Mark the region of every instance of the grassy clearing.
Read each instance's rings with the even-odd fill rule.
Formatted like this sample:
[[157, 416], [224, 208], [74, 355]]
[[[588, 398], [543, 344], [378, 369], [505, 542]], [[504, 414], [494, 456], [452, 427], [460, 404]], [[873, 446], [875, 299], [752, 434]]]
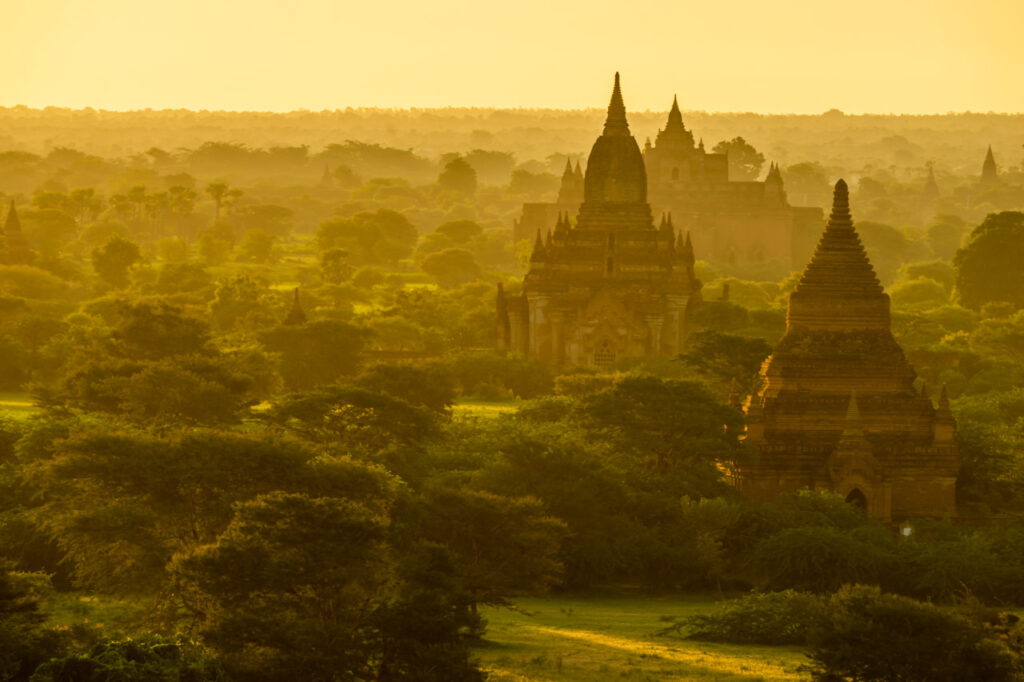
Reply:
[[39, 408], [35, 406], [30, 395], [26, 393], [18, 392], [0, 392], [0, 414], [7, 417], [15, 419], [26, 419], [40, 412]]
[[494, 418], [503, 414], [513, 413], [517, 411], [519, 406], [519, 401], [484, 401], [469, 399], [461, 399], [451, 408], [454, 418]]
[[655, 634], [677, 618], [711, 610], [715, 602], [707, 598], [593, 597], [559, 598], [549, 599], [523, 599], [518, 602], [518, 611], [491, 609], [486, 612], [488, 627], [485, 641], [474, 652], [492, 682], [638, 680], [709, 680], [737, 682], [808, 680], [809, 676], [797, 670], [806, 660], [800, 648], [727, 645], [688, 641]]

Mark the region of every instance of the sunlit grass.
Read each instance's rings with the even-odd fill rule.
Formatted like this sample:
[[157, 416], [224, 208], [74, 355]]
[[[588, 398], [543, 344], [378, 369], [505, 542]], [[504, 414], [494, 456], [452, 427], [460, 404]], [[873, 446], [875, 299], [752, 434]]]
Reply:
[[39, 413], [40, 409], [35, 405], [31, 397], [28, 393], [18, 392], [0, 392], [0, 414], [9, 418], [18, 419], [26, 419]]
[[519, 407], [519, 401], [487, 401], [475, 400], [466, 398], [458, 401], [452, 408], [453, 418], [494, 418], [503, 414], [515, 413]]
[[524, 599], [518, 601], [518, 611], [487, 609], [488, 628], [484, 643], [473, 651], [493, 682], [509, 682], [527, 680], [592, 681], [630, 679], [643, 680], [714, 680], [737, 682], [807, 680], [810, 676], [797, 670], [806, 660], [801, 650], [794, 647], [737, 646], [688, 641], [656, 634], [677, 618], [710, 610], [714, 602], [705, 598], [684, 599], [641, 597], [561, 597], [550, 599]]

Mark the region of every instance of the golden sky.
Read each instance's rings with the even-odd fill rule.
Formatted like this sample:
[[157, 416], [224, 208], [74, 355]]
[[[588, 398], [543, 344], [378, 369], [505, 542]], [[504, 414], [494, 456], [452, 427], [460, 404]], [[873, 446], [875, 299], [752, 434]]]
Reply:
[[605, 106], [614, 70], [621, 71], [627, 108], [666, 111], [675, 92], [684, 110], [820, 113], [834, 107], [849, 113], [871, 112], [1024, 111], [1024, 0], [711, 0], [707, 2], [592, 0], [377, 0], [359, 3], [335, 0], [0, 0], [0, 105], [61, 106], [117, 109], [174, 108], [289, 111], [300, 108], [481, 106], [582, 108]]

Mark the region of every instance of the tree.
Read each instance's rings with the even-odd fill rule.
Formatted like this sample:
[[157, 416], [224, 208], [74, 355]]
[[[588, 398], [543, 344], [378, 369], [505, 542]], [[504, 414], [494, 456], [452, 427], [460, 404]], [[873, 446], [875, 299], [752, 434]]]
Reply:
[[246, 231], [238, 248], [238, 260], [261, 264], [270, 264], [276, 260], [275, 248], [277, 237], [258, 228], [252, 228]]
[[472, 253], [464, 249], [458, 248], [450, 248], [431, 254], [424, 259], [421, 265], [422, 270], [433, 278], [444, 288], [453, 288], [473, 281], [480, 277], [480, 269]]
[[934, 217], [926, 232], [926, 238], [935, 256], [946, 261], [952, 261], [961, 245], [964, 237], [968, 230], [966, 222], [959, 215], [939, 214]]
[[477, 177], [476, 172], [470, 164], [460, 156], [456, 155], [445, 162], [444, 168], [438, 176], [438, 186], [444, 191], [463, 196], [470, 197], [475, 194], [477, 186]]
[[351, 279], [354, 273], [354, 267], [348, 263], [348, 252], [343, 249], [332, 249], [321, 253], [321, 265], [320, 270], [323, 281], [328, 284], [338, 285]]
[[963, 305], [976, 310], [987, 302], [1004, 301], [1010, 302], [1019, 308], [1024, 306], [1024, 268], [1020, 267], [1024, 259], [1024, 213], [1012, 211], [989, 214], [971, 234], [966, 244], [958, 250], [954, 259], [957, 286]]
[[356, 450], [374, 455], [394, 444], [417, 448], [439, 435], [438, 416], [426, 409], [411, 404], [402, 399], [364, 389], [347, 386], [329, 386], [312, 391], [290, 394], [277, 401], [265, 414], [266, 420], [300, 435], [307, 440], [322, 445], [340, 446], [348, 450]]
[[757, 180], [766, 157], [741, 137], [737, 137], [731, 140], [719, 142], [712, 150], [716, 153], [725, 153], [728, 157], [729, 174], [732, 180], [747, 181]]
[[262, 340], [267, 349], [281, 355], [281, 374], [287, 386], [293, 390], [303, 390], [334, 382], [341, 376], [354, 373], [360, 364], [359, 354], [368, 336], [366, 330], [335, 320], [321, 320], [298, 326], [280, 326], [263, 333]]
[[466, 245], [475, 238], [479, 237], [483, 232], [483, 228], [475, 222], [470, 220], [456, 220], [443, 223], [436, 228], [435, 232], [445, 236], [454, 244], [461, 245]]
[[475, 615], [478, 604], [506, 604], [509, 597], [519, 593], [534, 593], [545, 590], [556, 583], [563, 571], [557, 555], [565, 527], [563, 522], [547, 515], [538, 500], [529, 498], [510, 498], [479, 491], [434, 486], [422, 494], [423, 513], [420, 528], [424, 536], [447, 547], [455, 558], [454, 565], [458, 586], [469, 596], [470, 610]]
[[895, 680], [922, 682], [952, 682], [958, 680], [989, 680], [993, 682], [1011, 682], [1019, 679], [1024, 669], [1019, 651], [1014, 653], [1009, 642], [1014, 635], [1001, 639], [993, 629], [975, 619], [936, 606], [882, 593], [876, 588], [853, 586], [843, 588], [829, 600], [826, 618], [809, 631], [809, 640], [812, 678], [819, 681], [852, 680], [860, 682], [881, 682]]
[[771, 352], [772, 348], [764, 339], [730, 335], [711, 330], [704, 330], [691, 334], [687, 343], [687, 351], [682, 357], [687, 363], [699, 371], [727, 384], [735, 382], [735, 389], [743, 396], [752, 394], [757, 387], [758, 373], [761, 365]]
[[833, 188], [828, 178], [828, 173], [820, 163], [814, 162], [802, 162], [787, 167], [781, 170], [788, 196], [794, 204], [806, 206], [828, 206], [831, 201]]
[[317, 232], [317, 242], [321, 252], [339, 248], [348, 251], [356, 265], [394, 263], [410, 255], [418, 238], [417, 230], [406, 217], [395, 211], [381, 209], [374, 212], [361, 212], [348, 219], [334, 219], [321, 223]]
[[387, 600], [392, 571], [387, 545], [388, 516], [353, 500], [274, 491], [237, 505], [231, 522], [216, 541], [176, 560], [173, 570], [209, 602], [209, 618], [204, 627], [204, 640], [221, 652], [228, 667], [241, 679], [276, 680], [294, 676], [310, 680], [372, 679], [380, 640], [374, 628], [373, 613]]
[[703, 385], [693, 382], [663, 380], [653, 377], [626, 377], [610, 388], [583, 398], [576, 412], [586, 427], [617, 445], [621, 450], [646, 463], [656, 472], [682, 476], [686, 494], [697, 497], [713, 494], [722, 486], [718, 463], [731, 462], [745, 455], [738, 438], [742, 432], [742, 415], [739, 410], [719, 404]]
[[354, 382], [359, 386], [372, 391], [381, 392], [405, 400], [414, 405], [419, 405], [440, 413], [445, 413], [455, 401], [456, 395], [454, 378], [449, 370], [437, 365], [420, 366], [409, 364], [386, 364], [382, 363], [373, 365], [361, 372]]
[[95, 270], [100, 277], [111, 286], [118, 289], [125, 288], [128, 284], [128, 270], [142, 259], [138, 245], [119, 236], [112, 236], [103, 245], [92, 252], [92, 263]]

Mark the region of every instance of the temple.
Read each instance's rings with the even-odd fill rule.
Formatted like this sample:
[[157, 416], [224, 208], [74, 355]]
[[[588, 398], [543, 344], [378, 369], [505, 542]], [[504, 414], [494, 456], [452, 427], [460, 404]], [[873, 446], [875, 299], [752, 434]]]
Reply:
[[955, 426], [944, 387], [936, 409], [926, 392], [914, 390], [915, 373], [890, 331], [890, 300], [882, 289], [855, 230], [849, 210], [847, 185], [841, 180], [836, 184], [831, 216], [810, 261], [789, 300], [786, 333], [761, 368], [762, 388], [747, 401], [747, 441], [757, 453], [753, 462], [737, 465], [736, 482], [745, 497], [766, 501], [780, 493], [806, 488], [831, 491], [864, 507], [872, 516], [891, 521], [956, 514], [955, 489], [960, 459], [954, 439]]
[[564, 214], [575, 216], [584, 198], [584, 177], [578, 160], [574, 168], [571, 161], [567, 158], [557, 199], [554, 203], [524, 203], [520, 217], [513, 222], [513, 239], [518, 242], [524, 239], [532, 239], [537, 230], [546, 230]]
[[678, 227], [691, 233], [708, 259], [730, 263], [745, 263], [774, 260], [793, 268], [804, 262], [810, 254], [823, 222], [823, 211], [816, 207], [795, 207], [790, 205], [779, 168], [773, 162], [764, 181], [730, 181], [728, 159], [725, 153], [707, 153], [702, 141], [695, 145], [693, 134], [684, 123], [675, 97], [664, 129], [658, 131], [653, 146], [649, 139], [644, 146], [644, 158], [649, 180], [650, 202], [655, 211], [671, 212]]
[[[693, 134], [684, 124], [678, 102], [674, 99], [664, 129], [658, 131], [654, 144], [647, 140], [642, 153], [649, 186], [649, 201], [655, 214], [671, 213], [677, 228], [692, 235], [704, 250], [705, 258], [728, 263], [744, 263], [775, 260], [792, 269], [807, 260], [823, 222], [821, 208], [792, 206], [789, 202], [778, 165], [772, 163], [764, 181], [730, 181], [727, 154], [706, 152], [702, 141], [695, 143]], [[574, 171], [567, 161], [557, 202], [551, 203], [526, 203], [513, 226], [513, 240], [531, 239], [538, 229], [545, 230], [564, 213], [575, 214], [582, 199], [582, 177], [578, 163]]]
[[569, 219], [572, 212], [562, 212], [545, 235], [538, 229], [529, 269], [520, 295], [506, 295], [499, 285], [497, 307], [498, 347], [559, 365], [570, 364], [608, 366], [623, 358], [680, 353], [684, 343], [688, 309], [699, 298], [700, 284], [694, 276], [693, 244], [674, 229], [671, 216], [664, 215], [656, 228], [647, 199], [647, 174], [639, 146], [629, 129], [617, 73], [604, 129], [590, 151], [575, 223]]
[[36, 255], [29, 246], [21, 230], [21, 225], [13, 199], [10, 204], [4, 224], [0, 254], [0, 262], [10, 265], [30, 265], [34, 263]]
[[991, 145], [989, 145], [985, 159], [983, 163], [982, 171], [980, 180], [981, 184], [995, 184], [999, 182], [998, 177], [998, 171], [992, 150]]

